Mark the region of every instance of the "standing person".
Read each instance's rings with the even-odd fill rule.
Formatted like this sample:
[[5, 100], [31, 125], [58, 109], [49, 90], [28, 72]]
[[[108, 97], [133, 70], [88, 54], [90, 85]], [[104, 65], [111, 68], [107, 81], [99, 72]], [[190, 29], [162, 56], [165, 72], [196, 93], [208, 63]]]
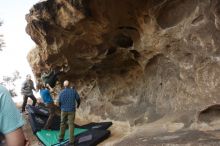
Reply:
[[4, 135], [6, 144], [8, 146], [23, 146], [28, 145], [27, 140], [26, 141], [22, 128], [23, 124], [24, 126], [24, 121], [20, 113], [13, 102], [10, 94], [7, 89], [0, 85], [0, 133], [2, 133]]
[[69, 139], [69, 143], [70, 145], [74, 145], [74, 130], [75, 110], [75, 102], [77, 102], [77, 108], [79, 107], [80, 103], [80, 98], [76, 90], [74, 89], [69, 87], [69, 81], [67, 80], [65, 80], [63, 86], [64, 84], [64, 89], [60, 92], [59, 97], [59, 103], [61, 110], [61, 120], [60, 127], [59, 142], [62, 142], [63, 140], [66, 128], [67, 122], [68, 121], [69, 130], [69, 134], [70, 138]]
[[26, 77], [26, 79], [23, 83], [21, 88], [21, 92], [23, 96], [22, 112], [26, 111], [25, 110], [25, 109], [27, 102], [29, 96], [31, 98], [33, 102], [32, 104], [34, 107], [37, 101], [35, 96], [34, 95], [32, 90], [33, 90], [37, 91], [36, 90], [34, 86], [34, 84], [31, 78], [31, 76], [29, 73]]
[[53, 90], [47, 83], [46, 87], [43, 83], [38, 83], [37, 85], [37, 89], [39, 90], [41, 97], [44, 103], [49, 110], [49, 116], [47, 120], [46, 124], [45, 124], [43, 129], [50, 129], [51, 127], [52, 122], [55, 115], [55, 107], [53, 99], [50, 93], [51, 92], [53, 92]]

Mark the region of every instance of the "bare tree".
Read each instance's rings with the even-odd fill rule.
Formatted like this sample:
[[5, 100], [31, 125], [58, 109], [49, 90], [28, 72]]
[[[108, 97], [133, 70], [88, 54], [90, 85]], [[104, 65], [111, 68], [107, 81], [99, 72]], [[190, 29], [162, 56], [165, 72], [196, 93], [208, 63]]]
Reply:
[[17, 71], [16, 71], [11, 75], [13, 76], [3, 76], [2, 81], [1, 79], [0, 84], [4, 85], [7, 89], [8, 87], [9, 92], [10, 92], [12, 97], [17, 96], [17, 94], [15, 90], [16, 85], [15, 84], [16, 81], [21, 78], [20, 73]]
[[[4, 35], [0, 34], [0, 51], [2, 51], [2, 47], [3, 48], [5, 44], [2, 38], [4, 37], [2, 36]], [[0, 22], [0, 26], [2, 26], [3, 22], [1, 20]]]

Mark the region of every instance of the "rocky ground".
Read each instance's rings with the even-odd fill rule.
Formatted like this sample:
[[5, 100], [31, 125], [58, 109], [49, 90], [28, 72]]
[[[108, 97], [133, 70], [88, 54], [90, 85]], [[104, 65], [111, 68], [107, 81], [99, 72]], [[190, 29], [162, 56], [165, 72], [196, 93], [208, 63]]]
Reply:
[[32, 131], [29, 122], [28, 124], [28, 119], [27, 115], [24, 115], [24, 119], [25, 118], [27, 122], [23, 128], [24, 131], [26, 136], [30, 142], [30, 146], [43, 146], [38, 140], [36, 136], [35, 137]]
[[[118, 140], [122, 138], [128, 134], [129, 129], [128, 124], [118, 122], [114, 122], [113, 126], [109, 129], [111, 132], [111, 136], [106, 140], [102, 143], [98, 145], [101, 146], [108, 146], [112, 145], [117, 142], [118, 142]], [[27, 122], [23, 128], [26, 136], [29, 140], [30, 142], [30, 146], [43, 146], [38, 140], [36, 136], [33, 133], [31, 129], [30, 125], [28, 121], [28, 117], [27, 115], [23, 115]], [[85, 124], [90, 122], [88, 121], [83, 120], [79, 119], [76, 119], [76, 123], [79, 124]]]
[[[101, 146], [108, 145], [112, 145], [117, 142], [118, 142], [118, 140], [122, 138], [128, 134], [130, 128], [128, 123], [122, 122], [116, 122], [116, 121], [112, 123], [114, 123], [109, 130], [111, 131], [111, 136], [106, 140], [102, 143], [98, 145]], [[28, 115], [26, 114], [22, 114], [26, 122], [26, 123], [23, 128], [24, 132], [26, 136], [29, 140], [30, 142], [30, 146], [43, 146], [42, 144], [33, 133], [31, 129], [31, 127], [28, 120]], [[88, 119], [83, 119], [78, 116], [76, 119], [76, 123], [80, 125], [86, 124], [92, 122]], [[96, 117], [93, 117], [93, 122], [97, 122], [100, 120]], [[21, 103], [17, 103], [17, 107], [20, 109], [21, 107]], [[29, 99], [29, 104], [31, 104], [31, 102]]]
[[174, 132], [170, 131], [169, 133], [169, 128], [173, 127], [173, 130], [178, 129], [178, 125], [177, 122], [175, 126], [175, 124], [171, 125], [166, 125], [171, 127], [167, 127], [162, 124], [160, 125], [154, 125], [154, 124], [142, 126], [137, 128], [134, 133], [133, 133], [116, 144], [114, 145], [119, 146], [170, 146], [219, 146], [220, 144], [220, 131], [218, 130], [212, 130], [204, 131], [188, 129], [184, 129], [178, 130]]
[[[169, 133], [170, 128], [174, 130], [178, 129], [178, 124], [169, 125], [166, 128], [163, 124], [159, 125], [155, 125], [153, 124], [140, 127], [133, 128], [129, 128], [127, 124], [122, 123], [118, 122], [118, 124], [116, 121], [110, 129], [112, 134], [109, 138], [100, 144], [98, 145], [101, 146], [114, 146], [112, 145], [119, 146], [219, 146], [220, 144], [220, 130], [203, 131], [195, 130], [183, 129], [178, 131], [178, 130], [174, 132], [170, 131]], [[24, 131], [30, 142], [31, 146], [42, 146], [42, 145], [33, 134], [30, 125], [27, 123], [24, 127]], [[27, 116], [23, 116], [26, 118], [27, 120]], [[77, 122], [81, 121], [79, 120], [79, 118]], [[133, 131], [134, 133], [131, 132]]]
[[193, 131], [181, 131], [173, 133], [166, 133], [155, 136], [149, 136], [145, 132], [141, 132], [138, 134], [131, 137], [133, 138], [128, 138], [115, 145], [120, 146], [165, 146], [219, 146], [220, 144], [220, 131], [210, 131], [206, 132], [198, 131], [191, 130]]
[[[113, 121], [113, 126], [109, 130], [111, 131], [111, 135], [108, 139], [98, 145], [101, 146], [158, 146], [220, 146], [220, 129], [219, 131], [220, 120], [216, 116], [214, 121], [212, 115], [208, 118], [213, 121], [210, 123], [190, 121], [186, 115], [190, 114], [193, 115], [195, 114], [187, 112], [178, 116], [174, 114], [163, 118], [155, 122], [143, 125], [138, 125], [130, 126], [130, 124], [125, 122], [121, 122]], [[30, 142], [30, 146], [43, 146], [38, 140], [33, 134], [30, 125], [28, 121], [28, 116], [24, 114], [23, 115], [27, 122], [24, 127], [24, 131]], [[89, 121], [90, 117], [84, 119], [79, 117], [75, 120], [77, 124], [86, 124], [92, 121]], [[184, 123], [178, 122], [179, 117], [182, 117], [181, 121], [189, 121], [188, 124]], [[96, 122], [100, 120], [98, 117], [93, 117], [92, 120]]]

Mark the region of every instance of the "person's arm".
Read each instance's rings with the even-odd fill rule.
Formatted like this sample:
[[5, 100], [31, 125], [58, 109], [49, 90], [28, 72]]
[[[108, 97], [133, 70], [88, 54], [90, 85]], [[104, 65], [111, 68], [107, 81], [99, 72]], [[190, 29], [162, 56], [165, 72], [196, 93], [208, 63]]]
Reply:
[[77, 108], [79, 108], [80, 104], [81, 100], [80, 102], [80, 97], [78, 93], [77, 92], [76, 90], [75, 92], [75, 96], [77, 103]]
[[26, 87], [26, 81], [24, 81], [21, 86], [21, 90], [24, 90]]
[[80, 103], [81, 102], [79, 98], [77, 101], [77, 108], [79, 108], [80, 104]]
[[[24, 125], [24, 121], [20, 113], [16, 107], [12, 99], [10, 94], [7, 89], [2, 86], [0, 86], [0, 126], [0, 132], [3, 133], [6, 139], [7, 146], [24, 146], [25, 140], [26, 142], [22, 129], [20, 128]], [[13, 142], [14, 140], [14, 144]]]
[[30, 82], [32, 91], [33, 89], [36, 93], [37, 91], [34, 86], [34, 83], [31, 79]]
[[58, 106], [61, 107], [61, 93], [59, 93], [58, 100]]
[[48, 84], [46, 84], [46, 87], [48, 87], [50, 92], [54, 92], [53, 88]]
[[27, 146], [28, 144], [27, 145], [27, 140], [26, 140], [24, 135], [23, 132], [22, 128], [20, 128], [16, 129], [16, 130], [5, 135], [6, 145], [9, 146]]
[[49, 74], [48, 75], [45, 71], [43, 74], [42, 72], [41, 79], [44, 80], [47, 78], [48, 78]]

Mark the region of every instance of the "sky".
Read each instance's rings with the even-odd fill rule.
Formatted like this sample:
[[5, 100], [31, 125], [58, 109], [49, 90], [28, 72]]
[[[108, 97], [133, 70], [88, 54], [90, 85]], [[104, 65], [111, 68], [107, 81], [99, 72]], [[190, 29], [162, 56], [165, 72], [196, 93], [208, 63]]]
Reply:
[[[26, 74], [31, 74], [33, 75], [30, 67], [27, 61], [27, 55], [30, 50], [35, 47], [35, 43], [31, 40], [30, 36], [26, 33], [25, 28], [27, 23], [25, 19], [25, 15], [30, 12], [29, 11], [32, 6], [40, 0], [0, 0], [0, 20], [3, 21], [3, 25], [0, 28], [0, 34], [3, 34], [3, 39], [5, 43], [5, 48], [4, 46], [3, 51], [0, 51], [0, 80], [2, 80], [3, 76], [12, 76], [13, 72], [18, 71], [19, 71], [22, 77], [21, 81], [25, 79]], [[17, 84], [22, 84], [18, 80]], [[17, 89], [18, 87], [20, 90], [20, 86], [18, 85]]]
[[31, 69], [28, 63], [26, 58], [28, 52], [33, 48], [34, 48], [35, 44], [28, 35], [25, 31], [25, 28], [27, 23], [25, 19], [25, 14], [29, 13], [29, 9], [39, 0], [0, 0], [0, 18], [3, 22], [3, 24], [0, 28], [0, 34], [4, 35], [3, 39], [6, 44], [2, 51], [0, 53], [0, 77], [1, 79], [3, 75], [8, 75], [12, 74], [15, 70], [18, 70], [21, 74], [22, 76], [31, 72]]

